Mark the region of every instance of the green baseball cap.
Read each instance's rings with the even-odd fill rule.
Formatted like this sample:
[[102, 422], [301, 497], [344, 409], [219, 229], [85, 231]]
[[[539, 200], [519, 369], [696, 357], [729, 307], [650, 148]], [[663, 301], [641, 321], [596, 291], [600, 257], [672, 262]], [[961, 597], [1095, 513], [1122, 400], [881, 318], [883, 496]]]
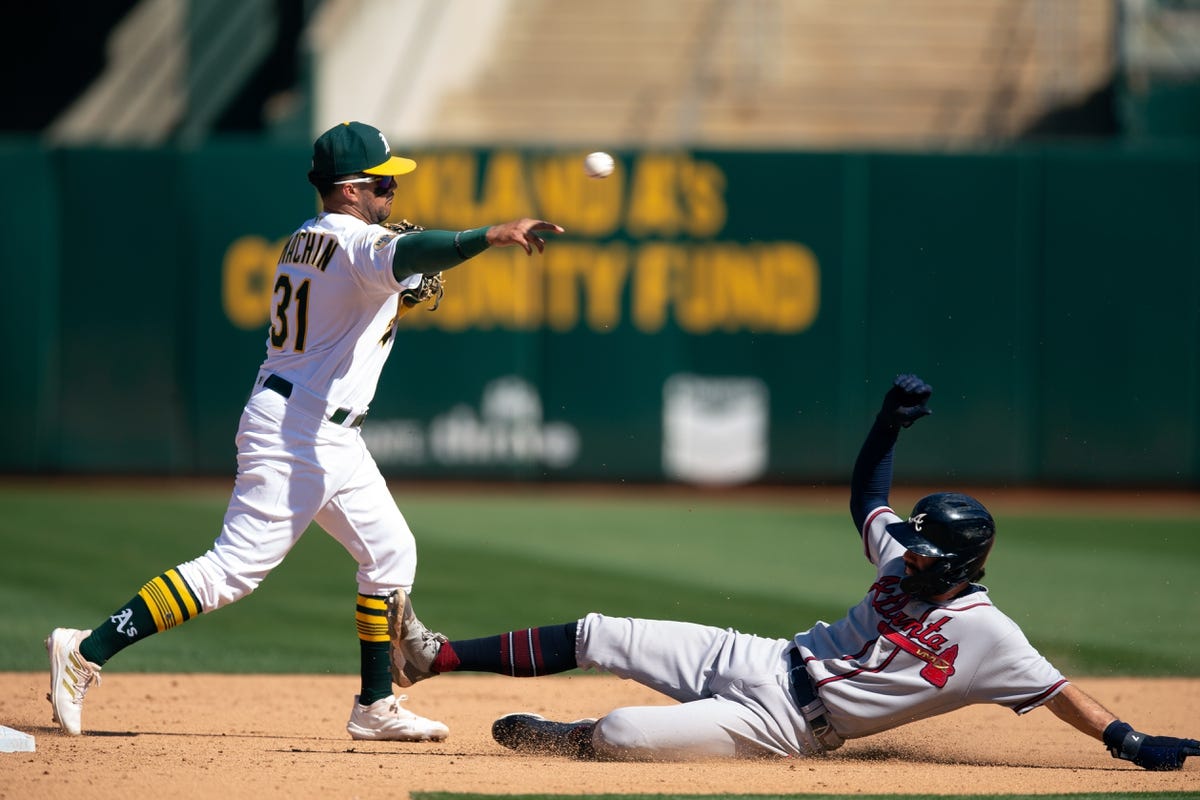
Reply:
[[342, 123], [326, 131], [315, 140], [312, 161], [312, 174], [318, 177], [331, 178], [349, 174], [360, 173], [375, 175], [404, 175], [416, 169], [415, 160], [391, 155], [391, 148], [382, 132], [375, 127], [356, 121]]

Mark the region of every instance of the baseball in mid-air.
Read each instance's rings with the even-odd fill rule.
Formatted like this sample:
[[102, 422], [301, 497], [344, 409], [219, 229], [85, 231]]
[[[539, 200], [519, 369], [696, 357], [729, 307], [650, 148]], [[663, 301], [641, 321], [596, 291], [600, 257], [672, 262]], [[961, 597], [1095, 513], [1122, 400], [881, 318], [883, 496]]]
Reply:
[[591, 152], [584, 160], [584, 168], [585, 172], [589, 177], [596, 178], [605, 178], [612, 174], [614, 167], [614, 160], [612, 156], [605, 152]]

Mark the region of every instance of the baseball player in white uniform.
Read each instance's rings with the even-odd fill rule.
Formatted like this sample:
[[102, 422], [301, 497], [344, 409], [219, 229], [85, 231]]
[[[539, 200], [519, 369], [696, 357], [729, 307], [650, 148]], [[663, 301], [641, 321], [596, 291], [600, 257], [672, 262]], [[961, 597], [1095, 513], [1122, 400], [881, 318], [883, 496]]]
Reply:
[[973, 704], [994, 702], [1022, 715], [1042, 705], [1081, 731], [1103, 741], [1113, 755], [1148, 769], [1179, 769], [1188, 755], [1200, 755], [1200, 741], [1140, 734], [1070, 683], [1027, 640], [1016, 624], [995, 607], [979, 580], [994, 540], [995, 522], [980, 502], [964, 494], [940, 493], [922, 498], [906, 521], [889, 507], [893, 452], [900, 429], [927, 414], [931, 388], [915, 375], [901, 375], [890, 389], [855, 463], [850, 508], [866, 554], [878, 573], [862, 601], [836, 623], [821, 622], [789, 639], [776, 639], [684, 622], [615, 618], [593, 613], [576, 622], [532, 628], [479, 639], [451, 641], [427, 629], [413, 616], [410, 598], [399, 592], [389, 601], [394, 677], [401, 686], [453, 670], [486, 671], [520, 677], [550, 674], [577, 667], [601, 669], [652, 688], [680, 702], [676, 705], [619, 708], [597, 720], [553, 722], [531, 714], [509, 714], [493, 723], [493, 738], [510, 749], [587, 758], [631, 760], [818, 755], [838, 748], [844, 742]]
[[361, 122], [347, 122], [329, 129], [315, 141], [310, 181], [321, 195], [323, 211], [300, 226], [283, 248], [274, 277], [266, 358], [255, 379], [237, 433], [238, 473], [222, 529], [209, 551], [148, 581], [136, 595], [90, 631], [57, 627], [46, 641], [51, 664], [51, 702], [55, 719], [68, 734], [80, 734], [83, 698], [109, 658], [133, 643], [246, 597], [285, 557], [313, 520], [342, 545], [358, 563], [355, 617], [360, 642], [361, 685], [346, 728], [353, 739], [420, 741], [445, 739], [447, 726], [411, 713], [394, 694], [388, 660], [387, 597], [394, 592], [410, 593], [417, 563], [415, 539], [362, 438], [360, 429], [395, 341], [394, 328], [421, 282], [494, 246], [521, 246], [528, 253], [543, 251], [542, 231], [563, 232], [558, 225], [529, 218], [465, 231], [396, 231], [381, 226], [391, 214], [397, 179], [417, 167], [413, 160], [394, 156], [382, 132]]

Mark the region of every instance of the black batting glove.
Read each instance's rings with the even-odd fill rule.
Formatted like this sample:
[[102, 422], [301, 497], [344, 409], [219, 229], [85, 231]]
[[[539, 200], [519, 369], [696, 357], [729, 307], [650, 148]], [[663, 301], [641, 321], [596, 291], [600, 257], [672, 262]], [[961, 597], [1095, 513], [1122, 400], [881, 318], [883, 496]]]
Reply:
[[918, 419], [932, 413], [926, 404], [931, 396], [933, 388], [914, 374], [902, 374], [895, 378], [892, 386], [885, 395], [881, 409], [877, 417], [879, 421], [892, 428], [909, 427]]
[[1189, 739], [1161, 736], [1150, 736], [1136, 731], [1126, 723], [1117, 720], [1108, 725], [1103, 734], [1103, 740], [1113, 758], [1131, 761], [1144, 769], [1154, 771], [1168, 771], [1182, 769], [1187, 756], [1200, 756], [1200, 741]]

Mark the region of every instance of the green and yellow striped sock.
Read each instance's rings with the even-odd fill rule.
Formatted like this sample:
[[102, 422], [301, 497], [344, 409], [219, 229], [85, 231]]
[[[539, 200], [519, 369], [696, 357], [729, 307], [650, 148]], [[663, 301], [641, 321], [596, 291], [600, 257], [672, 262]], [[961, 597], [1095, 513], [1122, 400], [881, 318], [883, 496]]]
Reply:
[[368, 596], [358, 594], [356, 605], [356, 624], [360, 647], [361, 685], [358, 702], [366, 706], [392, 694], [392, 683], [390, 671], [386, 597]]
[[146, 583], [135, 596], [100, 625], [94, 628], [92, 634], [80, 643], [80, 652], [85, 658], [101, 666], [120, 650], [155, 633], [171, 628], [202, 613], [200, 601], [177, 569], [171, 569]]

